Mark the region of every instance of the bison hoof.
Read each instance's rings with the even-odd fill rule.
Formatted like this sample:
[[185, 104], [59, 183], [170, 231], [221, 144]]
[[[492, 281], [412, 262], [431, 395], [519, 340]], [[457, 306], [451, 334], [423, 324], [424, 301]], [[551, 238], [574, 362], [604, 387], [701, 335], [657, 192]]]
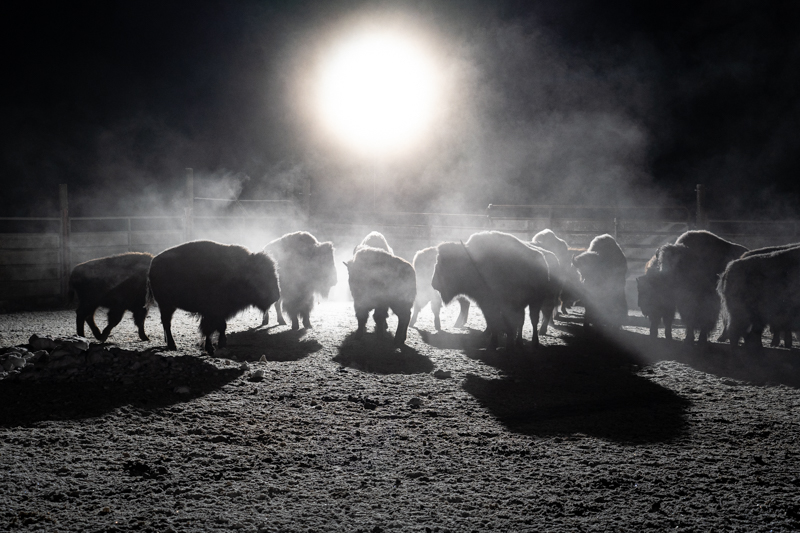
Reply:
[[365, 332], [365, 330], [363, 329], [357, 329], [354, 335], [354, 338], [359, 339], [361, 339], [363, 336]]
[[146, 335], [140, 335], [140, 340], [146, 342], [150, 340], [148, 336]]

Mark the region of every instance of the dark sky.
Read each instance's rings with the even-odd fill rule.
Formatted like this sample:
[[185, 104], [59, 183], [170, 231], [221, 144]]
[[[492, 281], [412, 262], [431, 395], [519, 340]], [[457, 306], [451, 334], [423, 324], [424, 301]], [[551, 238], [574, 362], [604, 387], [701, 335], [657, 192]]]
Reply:
[[[92, 5], [65, 3], [53, 7], [32, 3], [3, 12], [4, 63], [0, 171], [4, 186], [1, 204], [7, 215], [54, 213], [58, 183], [68, 183], [73, 211], [79, 214], [142, 214], [175, 210], [181, 195], [185, 166], [196, 169], [198, 194], [278, 199], [296, 191], [304, 178], [313, 179], [317, 210], [363, 209], [371, 173], [379, 172], [380, 209], [477, 212], [489, 203], [628, 204], [692, 204], [694, 184], [706, 184], [716, 217], [797, 217], [800, 180], [800, 3], [726, 0], [704, 2], [551, 0], [535, 2], [383, 2], [331, 1], [242, 2], [105, 2]], [[398, 19], [428, 35], [452, 84], [444, 119], [416, 153], [377, 164], [362, 161], [323, 140], [303, 103], [308, 73], [327, 38], [350, 21], [372, 17]]]

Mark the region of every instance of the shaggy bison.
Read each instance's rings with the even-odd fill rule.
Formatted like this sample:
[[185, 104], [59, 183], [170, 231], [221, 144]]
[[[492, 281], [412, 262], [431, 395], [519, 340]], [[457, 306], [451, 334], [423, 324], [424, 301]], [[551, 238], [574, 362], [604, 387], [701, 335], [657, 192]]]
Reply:
[[703, 343], [707, 342], [709, 333], [716, 325], [720, 310], [720, 300], [716, 289], [718, 277], [725, 269], [729, 262], [739, 257], [748, 250], [740, 245], [732, 243], [704, 230], [688, 231], [680, 236], [673, 245], [664, 245], [659, 250], [658, 259], [663, 277], [664, 286], [674, 295], [677, 310], [686, 327], [686, 342], [694, 342], [694, 330], [699, 330], [698, 342]]
[[396, 344], [401, 345], [405, 342], [412, 309], [416, 295], [416, 279], [414, 269], [410, 263], [384, 250], [367, 246], [359, 246], [353, 258], [345, 263], [349, 274], [349, 284], [354, 303], [358, 326], [356, 337], [360, 338], [365, 332], [369, 312], [374, 309], [374, 317], [377, 332], [386, 332], [388, 309], [392, 310], [398, 318], [398, 324], [394, 339]]
[[800, 330], [800, 245], [793, 245], [762, 253], [752, 253], [730, 263], [720, 278], [718, 286], [718, 291], [721, 298], [723, 321], [728, 334], [728, 338], [732, 346], [738, 345], [740, 338], [745, 338], [745, 343], [761, 346], [761, 335], [768, 324], [773, 332], [773, 346], [779, 342], [780, 332], [784, 332], [784, 341], [787, 348], [792, 348], [792, 331]]
[[[281, 298], [275, 305], [278, 323], [282, 325], [286, 325], [282, 310], [289, 314], [293, 330], [299, 329], [298, 316], [302, 318], [304, 328], [311, 328], [310, 312], [314, 304], [314, 294], [316, 293], [326, 297], [331, 289], [337, 282], [333, 245], [329, 242], [320, 242], [308, 232], [301, 231], [288, 234], [267, 244], [264, 249], [275, 261], [277, 265]], [[262, 325], [268, 324], [268, 310], [264, 314]]]
[[[437, 247], [430, 247], [416, 252], [412, 264], [416, 273], [417, 293], [409, 326], [414, 325], [422, 308], [430, 302], [432, 311], [434, 315], [434, 326], [437, 331], [441, 331], [440, 313], [443, 303], [440, 294], [432, 287], [431, 283], [437, 256]], [[470, 306], [469, 300], [462, 298], [458, 298], [460, 305], [460, 313], [454, 325], [455, 329], [461, 327], [466, 323]]]
[[[78, 297], [79, 303], [76, 312], [77, 335], [84, 337], [84, 322], [88, 324], [94, 336], [102, 342], [107, 339], [111, 331], [122, 319], [126, 310], [131, 310], [141, 340], [145, 341], [149, 340], [144, 329], [144, 323], [148, 313], [147, 288], [147, 275], [153, 255], [152, 254], [131, 252], [88, 261], [77, 265], [72, 271], [69, 281], [70, 291]], [[94, 320], [94, 314], [98, 307], [108, 308], [107, 324], [101, 334]]]
[[393, 250], [389, 245], [383, 234], [376, 231], [372, 231], [364, 238], [360, 244], [356, 246], [353, 252], [354, 256], [360, 247], [370, 247], [384, 250], [393, 255], [394, 254]]
[[[446, 303], [461, 295], [468, 297], [476, 302], [483, 312], [491, 335], [491, 347], [497, 347], [500, 333], [506, 333], [508, 346], [522, 344], [521, 332], [525, 316], [525, 307], [530, 306], [531, 317], [537, 316], [548, 293], [549, 276], [547, 263], [541, 251], [509, 234], [493, 231], [473, 234], [466, 243], [443, 243], [438, 246], [438, 254], [431, 285], [439, 292]], [[535, 326], [532, 339], [534, 346], [540, 344]]]
[[627, 316], [628, 309], [625, 294], [625, 280], [627, 273], [627, 259], [615, 239], [611, 235], [605, 234], [596, 237], [592, 240], [588, 249], [574, 258], [573, 263], [582, 277], [583, 283], [582, 297], [585, 307], [584, 326], [592, 324], [616, 328], [622, 325]]
[[[547, 250], [555, 254], [558, 260], [560, 266], [558, 270], [555, 274], [562, 286], [559, 293], [560, 307], [560, 312], [567, 315], [567, 308], [574, 302], [579, 291], [580, 277], [572, 262], [573, 255], [566, 241], [560, 238], [551, 229], [544, 229], [532, 237], [532, 243], [540, 248]], [[551, 272], [551, 277], [555, 273]]]
[[658, 337], [658, 327], [663, 319], [665, 331], [665, 339], [672, 340], [672, 327], [676, 310], [675, 300], [670, 287], [665, 281], [665, 274], [659, 269], [658, 252], [646, 264], [644, 274], [636, 279], [637, 283], [638, 304], [644, 316], [650, 320], [650, 336], [654, 338]]
[[168, 349], [175, 350], [176, 346], [171, 330], [171, 317], [178, 308], [200, 315], [200, 329], [205, 338], [205, 350], [213, 355], [212, 336], [215, 331], [219, 332], [218, 346], [222, 349], [226, 344], [225, 332], [228, 320], [251, 305], [265, 312], [280, 296], [274, 261], [265, 253], [252, 253], [242, 246], [222, 244], [210, 241], [193, 241], [168, 249], [153, 258], [149, 273], [149, 282], [152, 293], [159, 306]]

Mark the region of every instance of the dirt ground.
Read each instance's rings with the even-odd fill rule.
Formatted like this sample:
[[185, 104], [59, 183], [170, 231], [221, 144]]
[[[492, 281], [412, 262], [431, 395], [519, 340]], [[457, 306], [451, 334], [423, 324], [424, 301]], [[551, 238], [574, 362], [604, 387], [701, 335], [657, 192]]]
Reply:
[[[246, 532], [389, 531], [800, 531], [800, 353], [766, 348], [760, 354], [730, 353], [729, 347], [687, 348], [680, 342], [648, 341], [641, 316], [612, 339], [583, 335], [577, 313], [558, 320], [538, 351], [486, 351], [481, 317], [474, 311], [466, 329], [434, 332], [430, 310], [424, 310], [403, 351], [392, 350], [391, 338], [368, 333], [361, 341], [353, 338], [356, 325], [351, 303], [325, 301], [312, 312], [313, 330], [295, 332], [284, 326], [261, 327], [258, 312], [249, 310], [230, 322], [229, 348], [210, 357], [199, 352], [197, 324], [189, 315], [177, 313], [174, 329], [179, 352], [166, 352], [157, 309], [152, 310], [146, 326], [152, 342], [139, 341], [129, 315], [108, 339], [119, 347], [102, 371], [87, 367], [64, 378], [19, 379], [12, 374], [0, 381], [0, 529], [18, 531], [242, 531]], [[74, 311], [0, 314], [0, 346], [26, 344], [31, 335], [74, 335]], [[454, 324], [457, 305], [444, 310], [443, 325]]]

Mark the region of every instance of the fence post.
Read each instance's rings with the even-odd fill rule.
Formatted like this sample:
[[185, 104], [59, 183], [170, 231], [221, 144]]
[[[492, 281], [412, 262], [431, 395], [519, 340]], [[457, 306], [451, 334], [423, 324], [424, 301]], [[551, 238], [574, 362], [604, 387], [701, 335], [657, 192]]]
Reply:
[[59, 195], [61, 226], [61, 296], [65, 305], [69, 305], [69, 287], [70, 265], [70, 226], [68, 204], [68, 189], [67, 184], [59, 184]]
[[707, 229], [707, 215], [705, 209], [705, 187], [701, 184], [696, 184], [696, 221], [695, 225], [696, 229]]
[[193, 168], [186, 168], [186, 202], [187, 202], [185, 210], [184, 227], [184, 241], [187, 242], [192, 240], [193, 236], [193, 211], [194, 197], [193, 174]]

